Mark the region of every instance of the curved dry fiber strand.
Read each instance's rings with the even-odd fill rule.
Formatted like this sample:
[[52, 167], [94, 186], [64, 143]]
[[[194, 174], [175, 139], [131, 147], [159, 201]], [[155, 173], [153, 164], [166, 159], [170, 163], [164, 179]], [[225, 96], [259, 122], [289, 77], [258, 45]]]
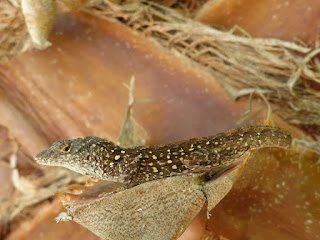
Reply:
[[275, 112], [290, 124], [301, 125], [305, 129], [309, 129], [308, 134], [314, 134], [315, 130], [320, 129], [320, 113], [319, 109], [320, 103], [319, 93], [316, 89], [320, 82], [319, 64], [317, 64], [317, 59], [313, 60], [320, 50], [315, 50], [290, 42], [273, 39], [261, 39], [235, 35], [231, 32], [225, 32], [217, 30], [200, 23], [184, 17], [166, 8], [150, 2], [143, 1], [139, 3], [121, 6], [113, 4], [106, 0], [96, 8], [87, 8], [85, 12], [103, 19], [117, 19], [131, 28], [151, 38], [178, 56], [185, 56], [204, 67], [234, 98], [241, 97], [237, 94], [240, 89], [251, 89], [259, 92], [264, 91], [267, 98], [273, 106]]
[[207, 1], [208, 0], [182, 0], [184, 1], [178, 0], [161, 0], [156, 2], [164, 6], [175, 10], [176, 11], [177, 11], [183, 15], [186, 16], [193, 18], [202, 7]]

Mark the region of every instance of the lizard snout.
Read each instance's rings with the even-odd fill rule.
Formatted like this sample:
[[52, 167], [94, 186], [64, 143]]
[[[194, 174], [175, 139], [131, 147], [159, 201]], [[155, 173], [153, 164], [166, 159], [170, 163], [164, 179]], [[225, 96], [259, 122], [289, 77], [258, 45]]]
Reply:
[[35, 156], [35, 161], [40, 164], [42, 164], [49, 165], [50, 163], [50, 161], [49, 160], [51, 155], [52, 155], [48, 149], [44, 150], [39, 153]]

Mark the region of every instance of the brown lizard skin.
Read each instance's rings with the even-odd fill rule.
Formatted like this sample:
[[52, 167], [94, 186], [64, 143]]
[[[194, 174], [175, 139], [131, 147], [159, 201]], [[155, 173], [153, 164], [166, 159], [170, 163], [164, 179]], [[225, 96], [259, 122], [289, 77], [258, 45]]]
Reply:
[[35, 159], [40, 164], [55, 166], [62, 166], [82, 174], [91, 176], [100, 179], [125, 183], [134, 186], [146, 182], [162, 178], [179, 175], [191, 174], [206, 175], [211, 174], [218, 169], [226, 168], [234, 163], [250, 150], [268, 147], [276, 147], [286, 149], [291, 148], [292, 140], [290, 133], [277, 127], [265, 126], [257, 126], [253, 127], [245, 127], [228, 131], [212, 136], [192, 139], [168, 144], [127, 148], [123, 148], [110, 141], [93, 136], [55, 142], [52, 146], [38, 154]]

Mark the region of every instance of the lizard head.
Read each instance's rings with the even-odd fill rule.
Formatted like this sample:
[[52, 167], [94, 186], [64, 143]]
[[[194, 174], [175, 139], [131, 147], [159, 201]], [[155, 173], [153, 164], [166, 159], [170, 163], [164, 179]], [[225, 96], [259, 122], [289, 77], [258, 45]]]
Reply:
[[105, 142], [106, 140], [93, 136], [87, 136], [89, 137], [58, 141], [54, 143], [48, 148], [40, 152], [35, 158], [36, 162], [43, 165], [55, 166], [59, 166], [68, 168], [76, 172], [94, 177], [99, 177], [101, 174], [102, 168], [100, 160], [93, 155], [95, 155], [93, 149], [95, 149], [100, 142]]

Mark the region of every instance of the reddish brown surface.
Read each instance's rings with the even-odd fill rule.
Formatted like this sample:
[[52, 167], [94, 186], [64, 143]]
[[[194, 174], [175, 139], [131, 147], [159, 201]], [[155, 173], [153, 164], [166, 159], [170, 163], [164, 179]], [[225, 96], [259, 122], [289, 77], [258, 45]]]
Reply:
[[254, 37], [272, 37], [291, 41], [297, 39], [297, 38], [310, 43], [315, 41], [318, 29], [320, 25], [320, 1], [290, 0], [210, 0], [198, 14], [197, 19], [205, 23], [215, 26], [223, 26], [230, 30], [235, 24], [239, 26]]

